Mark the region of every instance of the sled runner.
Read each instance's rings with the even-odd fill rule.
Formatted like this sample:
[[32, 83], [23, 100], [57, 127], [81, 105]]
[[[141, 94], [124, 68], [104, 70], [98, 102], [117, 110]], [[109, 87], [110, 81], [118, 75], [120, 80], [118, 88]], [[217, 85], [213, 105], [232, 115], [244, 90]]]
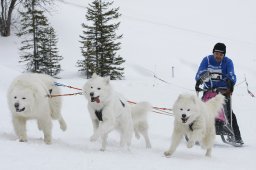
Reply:
[[234, 131], [232, 125], [232, 99], [231, 101], [232, 97], [230, 94], [227, 94], [228, 88], [214, 88], [208, 87], [204, 84], [206, 81], [210, 81], [214, 74], [214, 77], [221, 77], [227, 79], [228, 79], [226, 76], [221, 73], [209, 73], [209, 72], [202, 78], [201, 78], [204, 85], [204, 88], [200, 88], [198, 84], [198, 89], [197, 93], [202, 92], [203, 92], [203, 95], [202, 100], [205, 102], [214, 97], [219, 93], [223, 94], [226, 98], [226, 102], [215, 121], [216, 135], [220, 135], [223, 142], [227, 144], [229, 144], [233, 146], [238, 147], [242, 146], [244, 144], [237, 143], [235, 140], [235, 136]]

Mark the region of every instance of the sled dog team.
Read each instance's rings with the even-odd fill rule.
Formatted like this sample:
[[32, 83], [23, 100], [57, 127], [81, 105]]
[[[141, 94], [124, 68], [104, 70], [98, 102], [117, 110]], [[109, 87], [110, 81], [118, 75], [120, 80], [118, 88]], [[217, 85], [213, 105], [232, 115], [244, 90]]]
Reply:
[[[133, 134], [138, 140], [142, 135], [146, 144], [146, 148], [151, 148], [151, 144], [148, 133], [148, 129], [149, 125], [147, 119], [148, 112], [153, 108], [148, 102], [142, 102], [132, 105], [120, 94], [114, 91], [110, 83], [109, 77], [101, 77], [93, 74], [92, 78], [87, 81], [83, 87], [83, 93], [88, 101], [88, 108], [93, 127], [93, 132], [90, 141], [95, 141], [100, 138], [102, 142], [100, 150], [103, 151], [106, 149], [108, 134], [115, 129], [120, 132], [120, 145], [130, 147]], [[52, 141], [52, 120], [58, 120], [60, 127], [64, 132], [67, 128], [66, 123], [61, 114], [61, 97], [48, 97], [52, 94], [59, 94], [60, 90], [58, 86], [54, 86], [55, 79], [47, 75], [32, 73], [19, 75], [11, 84], [7, 93], [9, 108], [12, 114], [12, 121], [15, 132], [20, 142], [27, 142], [26, 125], [26, 121], [32, 119], [37, 120], [38, 129], [42, 131], [44, 135], [44, 142], [49, 145]], [[206, 102], [202, 102], [197, 96], [189, 94], [181, 94], [175, 102], [173, 107], [174, 119], [174, 124], [170, 147], [163, 155], [168, 156], [173, 154], [184, 135], [188, 137], [187, 147], [190, 148], [198, 141], [202, 148], [206, 150], [206, 156], [210, 156], [214, 142], [215, 136], [215, 118], [222, 107], [224, 103], [224, 96], [218, 95], [214, 98]]]

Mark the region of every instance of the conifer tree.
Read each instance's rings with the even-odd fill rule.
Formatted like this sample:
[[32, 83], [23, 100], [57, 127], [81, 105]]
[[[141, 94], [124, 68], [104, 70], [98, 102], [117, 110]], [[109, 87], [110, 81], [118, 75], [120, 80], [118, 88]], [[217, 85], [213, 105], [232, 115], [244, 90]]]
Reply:
[[43, 57], [43, 61], [42, 63], [43, 67], [42, 72], [52, 76], [56, 76], [61, 70], [60, 62], [63, 58], [62, 56], [58, 55], [57, 40], [57, 39], [54, 28], [52, 27], [48, 27], [42, 35], [45, 35], [44, 39], [43, 37], [42, 47], [41, 54]]
[[56, 45], [57, 41], [54, 29], [50, 27], [47, 19], [44, 15], [44, 11], [40, 9], [40, 0], [28, 0], [24, 2], [24, 11], [20, 13], [22, 17], [21, 22], [22, 27], [21, 31], [17, 35], [23, 38], [22, 42], [21, 42], [23, 46], [19, 50], [23, 53], [20, 57], [22, 63], [26, 63], [26, 70], [30, 72], [35, 72], [48, 74], [52, 76], [58, 74], [60, 70], [60, 65], [57, 63], [63, 58], [57, 55], [57, 49]]
[[[104, 2], [100, 0], [94, 0], [87, 9], [86, 17], [88, 24], [81, 24], [84, 30], [81, 36], [81, 42], [83, 45], [81, 49], [85, 60], [78, 61], [78, 66], [84, 68], [79, 71], [85, 71], [88, 78], [91, 77], [92, 73], [95, 72], [101, 76], [110, 76], [111, 79], [121, 79], [123, 76], [123, 70], [125, 69], [120, 66], [126, 61], [119, 55], [117, 57], [117, 52], [120, 48], [121, 43], [116, 41], [122, 38], [122, 35], [117, 35], [116, 32], [118, 29], [120, 22], [115, 23], [116, 18], [117, 19], [122, 15], [118, 12], [119, 8], [110, 8], [113, 2]], [[90, 42], [90, 48], [88, 51], [88, 42]]]
[[24, 7], [25, 11], [20, 13], [22, 17], [21, 22], [22, 27], [20, 32], [16, 35], [23, 38], [22, 42], [21, 42], [23, 46], [19, 49], [22, 53], [21, 57], [20, 55], [21, 61], [19, 62], [25, 62], [27, 67], [26, 68], [27, 71], [34, 72], [41, 72], [40, 66], [42, 62], [42, 56], [39, 55], [41, 50], [39, 44], [41, 40], [42, 42], [42, 34], [47, 27], [47, 20], [45, 16], [43, 15], [43, 11], [41, 10], [36, 9], [37, 1], [39, 0], [32, 0], [31, 2], [27, 1], [24, 3]]
[[90, 78], [92, 74], [97, 72], [95, 69], [96, 67], [94, 55], [93, 55], [94, 53], [91, 42], [89, 41], [85, 41], [87, 42], [82, 42], [84, 43], [84, 47], [81, 48], [82, 54], [86, 59], [82, 60], [79, 60], [77, 63], [78, 67], [80, 67], [79, 71], [86, 73], [86, 77], [89, 78]]

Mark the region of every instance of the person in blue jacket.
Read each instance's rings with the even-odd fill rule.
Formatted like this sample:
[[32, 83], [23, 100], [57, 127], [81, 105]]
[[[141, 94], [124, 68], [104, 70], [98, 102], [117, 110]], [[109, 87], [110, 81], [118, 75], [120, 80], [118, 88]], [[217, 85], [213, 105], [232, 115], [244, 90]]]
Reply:
[[[195, 78], [196, 82], [195, 90], [199, 92], [199, 85], [203, 83], [204, 83], [204, 87], [205, 89], [216, 88], [223, 89], [222, 94], [226, 97], [227, 101], [226, 103], [227, 109], [231, 110], [231, 104], [230, 106], [232, 91], [233, 93], [234, 86], [236, 82], [236, 76], [234, 70], [234, 66], [232, 60], [226, 56], [225, 57], [226, 52], [226, 48], [225, 44], [221, 43], [216, 43], [213, 49], [213, 54], [204, 57], [200, 65], [197, 73]], [[232, 109], [232, 124], [234, 132], [235, 138], [235, 142], [242, 145], [244, 144], [243, 140], [242, 140], [239, 128], [236, 117]], [[228, 116], [229, 121], [231, 124], [231, 116]]]

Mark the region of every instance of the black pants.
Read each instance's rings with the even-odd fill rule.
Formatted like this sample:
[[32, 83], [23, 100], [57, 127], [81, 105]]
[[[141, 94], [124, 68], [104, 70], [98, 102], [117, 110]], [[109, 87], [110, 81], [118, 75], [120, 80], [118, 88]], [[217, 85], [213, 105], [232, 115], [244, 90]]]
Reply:
[[[225, 96], [226, 98], [226, 103], [224, 107], [226, 116], [228, 120], [229, 123], [232, 124], [233, 129], [236, 141], [237, 140], [241, 140], [241, 136], [239, 128], [236, 117], [232, 109], [232, 114], [231, 113], [231, 103], [230, 105], [231, 100], [230, 96]], [[232, 117], [230, 116], [232, 115]], [[232, 119], [232, 123], [231, 121]]]

